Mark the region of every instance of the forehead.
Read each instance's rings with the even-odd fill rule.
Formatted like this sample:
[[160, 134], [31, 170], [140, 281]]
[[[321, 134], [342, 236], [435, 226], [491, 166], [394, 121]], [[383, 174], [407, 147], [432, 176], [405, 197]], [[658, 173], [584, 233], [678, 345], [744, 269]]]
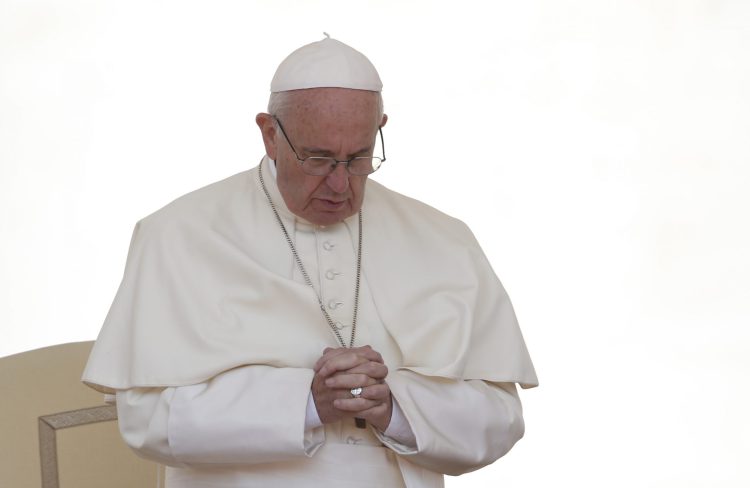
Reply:
[[379, 125], [378, 114], [379, 116], [378, 97], [377, 92], [339, 88], [315, 88], [289, 92], [289, 102], [284, 111], [284, 119], [294, 125], [301, 124], [353, 126], [365, 127], [369, 129]]

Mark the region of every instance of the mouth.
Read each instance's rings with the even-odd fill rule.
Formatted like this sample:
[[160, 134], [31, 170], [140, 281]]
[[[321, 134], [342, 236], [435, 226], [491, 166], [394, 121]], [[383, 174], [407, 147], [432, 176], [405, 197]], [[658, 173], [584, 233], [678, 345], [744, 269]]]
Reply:
[[341, 210], [346, 204], [348, 200], [333, 200], [318, 198], [317, 201], [322, 210], [333, 211]]

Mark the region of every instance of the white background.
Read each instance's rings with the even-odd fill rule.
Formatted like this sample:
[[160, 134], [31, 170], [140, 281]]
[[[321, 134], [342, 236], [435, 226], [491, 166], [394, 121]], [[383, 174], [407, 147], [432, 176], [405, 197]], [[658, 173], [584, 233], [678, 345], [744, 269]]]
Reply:
[[750, 365], [750, 195], [750, 2], [709, 0], [659, 1], [339, 1], [22, 1], [0, 0], [0, 356], [62, 342], [94, 339], [119, 284], [133, 223], [182, 194], [255, 165], [263, 152], [253, 115], [266, 108], [268, 85], [278, 62], [296, 47], [320, 39], [324, 31], [366, 53], [380, 70], [389, 122], [385, 130], [388, 160], [375, 179], [466, 221], [475, 232], [513, 300], [543, 386], [523, 393], [528, 434], [508, 456], [480, 472], [447, 481], [450, 487], [744, 487], [750, 485], [750, 399], [747, 376]]

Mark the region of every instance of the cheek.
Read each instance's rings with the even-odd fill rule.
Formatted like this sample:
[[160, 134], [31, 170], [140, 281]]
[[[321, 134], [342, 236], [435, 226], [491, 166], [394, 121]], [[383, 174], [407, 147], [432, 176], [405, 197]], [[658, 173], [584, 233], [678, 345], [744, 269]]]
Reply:
[[367, 181], [368, 176], [364, 176], [362, 177], [358, 177], [353, 181], [353, 185], [359, 192], [363, 192]]
[[365, 191], [366, 177], [364, 178], [359, 178], [350, 182], [350, 183], [354, 199], [360, 202], [363, 198], [364, 192]]
[[288, 207], [293, 210], [298, 210], [303, 207], [306, 199], [306, 190], [304, 186], [305, 181], [294, 171], [290, 171], [290, 168], [287, 167], [283, 169], [279, 168], [277, 182], [280, 191]]
[[325, 185], [325, 178], [313, 177], [303, 174], [294, 179], [292, 190], [297, 205], [300, 209], [308, 206], [315, 197], [316, 195], [323, 196], [329, 193], [324, 187]]
[[307, 175], [300, 183], [300, 193], [305, 195], [304, 196], [309, 199], [311, 198], [317, 193], [325, 194], [325, 178], [315, 177], [311, 177]]

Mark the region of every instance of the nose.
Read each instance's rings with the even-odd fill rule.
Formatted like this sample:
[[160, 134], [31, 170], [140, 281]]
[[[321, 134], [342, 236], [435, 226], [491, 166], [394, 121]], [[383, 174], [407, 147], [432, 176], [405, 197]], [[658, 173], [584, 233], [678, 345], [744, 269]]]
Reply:
[[343, 193], [349, 188], [349, 174], [347, 169], [344, 164], [337, 164], [335, 169], [327, 176], [326, 181], [327, 185], [336, 193]]

